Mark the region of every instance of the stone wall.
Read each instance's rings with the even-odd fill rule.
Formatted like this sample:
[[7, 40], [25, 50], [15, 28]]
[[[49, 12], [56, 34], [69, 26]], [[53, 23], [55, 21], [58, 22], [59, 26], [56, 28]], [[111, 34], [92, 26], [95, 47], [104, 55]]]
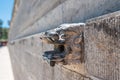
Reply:
[[[103, 66], [96, 68], [96, 73], [95, 71], [91, 71], [91, 67], [92, 69], [93, 70], [94, 66], [93, 62], [99, 62], [100, 60], [95, 58], [101, 58], [102, 55], [99, 56], [98, 52], [95, 51], [101, 51], [94, 46], [94, 42], [98, 42], [98, 43], [103, 44], [104, 43], [100, 43], [101, 41], [97, 39], [93, 42], [88, 42], [91, 41], [91, 35], [89, 35], [90, 34], [97, 34], [92, 37], [100, 36], [104, 34], [106, 35], [109, 33], [103, 33], [101, 28], [100, 27], [100, 31], [95, 31], [99, 29], [99, 28], [94, 28], [94, 26], [90, 25], [90, 29], [88, 28], [86, 29], [85, 34], [88, 34], [88, 35], [85, 35], [86, 40], [85, 45], [85, 51], [86, 56], [90, 56], [90, 57], [87, 57], [86, 62], [86, 66], [83, 64], [78, 64], [72, 65], [74, 64], [64, 66], [60, 64], [56, 65], [55, 67], [51, 67], [42, 59], [42, 55], [44, 51], [53, 49], [53, 45], [49, 45], [44, 43], [39, 39], [40, 35], [41, 34], [37, 34], [57, 27], [61, 24], [66, 23], [80, 22], [84, 22], [88, 19], [95, 17], [112, 12], [116, 11], [120, 9], [120, 1], [118, 0], [88, 0], [37, 0], [16, 0], [13, 17], [11, 24], [9, 35], [9, 48], [12, 64], [13, 69], [15, 78], [15, 80], [93, 80], [91, 79], [96, 80], [94, 77], [102, 78], [112, 80], [107, 75], [102, 75], [98, 69], [104, 67], [104, 64], [102, 64]], [[115, 49], [117, 49], [118, 52], [115, 53], [115, 56], [120, 51], [118, 50], [119, 46], [115, 45], [114, 42], [113, 38], [108, 38], [109, 36], [102, 41], [107, 44], [105, 44], [106, 47], [109, 42], [105, 41], [109, 39], [110, 43], [114, 45]], [[91, 21], [86, 23], [88, 25], [93, 22]], [[106, 61], [102, 63], [109, 63], [110, 62], [106, 60]], [[92, 59], [90, 55], [93, 55], [94, 58]], [[105, 70], [102, 69], [104, 74]], [[112, 50], [112, 47], [110, 47], [110, 50]], [[106, 53], [104, 50], [102, 53]], [[117, 75], [117, 71], [113, 71], [116, 73]], [[93, 50], [92, 53], [89, 51]], [[109, 64], [107, 65], [111, 65], [112, 68], [112, 64]], [[118, 39], [120, 38], [117, 35]], [[86, 67], [87, 65], [87, 69], [86, 71]], [[98, 65], [99, 67], [99, 64], [95, 64]], [[109, 69], [111, 68], [106, 67]], [[112, 78], [115, 77], [114, 75]], [[118, 41], [115, 42], [118, 43]], [[113, 79], [116, 80], [116, 78]], [[91, 47], [89, 46], [92, 45]], [[94, 54], [97, 53], [96, 55]], [[114, 63], [117, 64], [119, 63]]]
[[66, 23], [73, 23], [84, 22], [88, 19], [99, 16], [105, 14], [110, 13], [116, 11], [120, 9], [120, 1], [118, 0], [88, 0], [90, 1], [86, 0], [28, 0], [14, 0], [16, 1], [14, 13], [13, 19], [11, 23], [10, 36], [9, 40], [12, 40], [17, 39], [23, 37], [29, 36], [33, 34], [39, 33], [50, 29], [55, 28], [61, 24]]
[[51, 50], [53, 46], [52, 45], [44, 44], [44, 43], [40, 41], [39, 37], [37, 36], [38, 37], [33, 37], [25, 39], [18, 41], [17, 41], [13, 44], [9, 45], [10, 52], [13, 68], [15, 80], [91, 80], [90, 77], [86, 76], [85, 73], [86, 75], [84, 68], [85, 67], [81, 64], [71, 65], [62, 66], [64, 65], [59, 64], [54, 67], [50, 67], [50, 66], [47, 62], [43, 60], [42, 56], [44, 52], [44, 51], [49, 50]]
[[120, 11], [112, 14], [110, 14], [93, 19], [92, 19], [88, 21], [87, 22], [85, 29], [85, 45], [86, 65], [88, 73], [95, 76], [105, 80], [119, 80], [120, 78]]

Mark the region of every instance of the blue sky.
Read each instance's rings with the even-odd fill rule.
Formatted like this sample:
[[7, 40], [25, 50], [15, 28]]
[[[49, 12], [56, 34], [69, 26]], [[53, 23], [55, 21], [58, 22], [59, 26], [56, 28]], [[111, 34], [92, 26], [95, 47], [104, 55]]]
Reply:
[[4, 23], [3, 26], [5, 27], [9, 27], [8, 22], [8, 20], [11, 20], [12, 16], [12, 12], [14, 4], [14, 0], [0, 0], [0, 19], [2, 19]]

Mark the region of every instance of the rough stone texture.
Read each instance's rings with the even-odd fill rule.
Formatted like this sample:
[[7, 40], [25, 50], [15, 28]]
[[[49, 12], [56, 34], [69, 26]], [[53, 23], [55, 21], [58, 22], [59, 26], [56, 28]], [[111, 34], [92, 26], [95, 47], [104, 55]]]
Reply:
[[54, 46], [54, 50], [49, 51], [45, 51], [43, 56], [47, 61], [51, 61], [48, 63], [53, 63], [52, 65], [50, 64], [52, 66], [54, 66], [55, 63], [58, 63], [62, 62], [64, 64], [69, 64], [73, 63], [73, 64], [77, 63], [79, 64], [84, 62], [84, 39], [83, 35], [84, 37], [83, 33], [85, 25], [85, 23], [74, 23], [70, 24], [63, 24], [56, 28], [45, 32], [41, 38], [43, 42], [47, 43], [48, 44], [53, 44]]
[[86, 25], [88, 25], [85, 28], [85, 45], [86, 65], [88, 73], [96, 77], [100, 78], [104, 80], [120, 80], [120, 11], [118, 12], [103, 16], [93, 19], [89, 20]]
[[120, 9], [120, 0], [88, 0], [90, 1], [86, 0], [28, 0], [16, 0], [15, 8], [14, 13], [13, 19], [11, 23], [10, 36], [9, 40], [12, 40], [27, 36], [29, 36], [29, 35], [45, 31], [49, 29], [55, 28], [59, 25], [65, 23], [74, 23], [83, 22], [88, 19], [102, 15], [108, 13], [116, 11]]
[[[78, 65], [69, 65], [65, 66], [61, 65], [57, 65], [54, 67], [50, 67], [48, 63], [43, 60], [42, 56], [44, 51], [49, 50], [49, 46], [52, 49], [53, 46], [51, 45], [45, 44], [40, 41], [39, 37], [34, 38], [24, 39], [25, 40], [16, 41], [14, 45], [9, 45], [13, 67], [14, 72], [15, 80], [84, 80], [82, 79], [87, 80], [92, 80], [86, 76], [85, 75], [84, 67], [81, 67], [84, 65], [81, 65], [81, 66], [77, 64]], [[73, 69], [71, 68], [76, 68], [76, 71]], [[78, 72], [75, 72], [77, 71], [78, 69]]]
[[[16, 0], [14, 8], [13, 17], [11, 23], [11, 25], [9, 35], [9, 43], [10, 43], [15, 40], [15, 43], [9, 44], [9, 48], [11, 57], [12, 64], [15, 78], [15, 80], [92, 80], [86, 75], [88, 75], [85, 68], [84, 64], [67, 65], [65, 66], [61, 65], [57, 65], [53, 68], [52, 68], [42, 59], [42, 55], [44, 51], [53, 49], [53, 45], [44, 44], [39, 38], [39, 34], [34, 36], [32, 35], [34, 34], [44, 32], [50, 29], [56, 28], [59, 25], [64, 23], [83, 22], [88, 19], [95, 17], [112, 12], [119, 10], [120, 10], [120, 0], [88, 0], [38, 0]], [[92, 59], [87, 58], [87, 63], [89, 64], [87, 68], [89, 73], [96, 76], [107, 79], [109, 75], [102, 75], [102, 73], [97, 73], [98, 72], [99, 72], [96, 68], [96, 73], [93, 71], [94, 65], [95, 64], [91, 65]], [[116, 40], [117, 44], [118, 45], [114, 45], [114, 43], [111, 37], [110, 39], [109, 36], [105, 36], [108, 37], [103, 40], [107, 45], [110, 42], [108, 42], [104, 40], [110, 40], [108, 41], [113, 42], [109, 44], [113, 44], [112, 46], [115, 46], [115, 51], [115, 55], [120, 55], [116, 53], [120, 52], [119, 51], [119, 44]], [[90, 44], [89, 46], [86, 45], [86, 49], [88, 48], [88, 51], [86, 52], [88, 56], [91, 56], [88, 52], [90, 53], [91, 48], [95, 48], [92, 54], [94, 58], [94, 52], [95, 51], [97, 51], [93, 44], [90, 48]], [[95, 34], [98, 36], [105, 34], [101, 30], [101, 34], [97, 35], [99, 31], [98, 30]], [[93, 34], [94, 33], [94, 29], [92, 26], [93, 33], [88, 29], [88, 33]], [[89, 36], [86, 35], [88, 41], [90, 37], [91, 38], [89, 34], [88, 34]], [[109, 66], [110, 61], [105, 60]], [[109, 67], [105, 67], [106, 71], [109, 71], [106, 69], [110, 69]], [[115, 73], [117, 75], [117, 71], [113, 69]], [[107, 52], [106, 51], [106, 55], [110, 57]], [[101, 56], [96, 57], [95, 55], [95, 58], [98, 58]], [[96, 62], [100, 62], [96, 59]], [[95, 77], [94, 80], [98, 80]], [[114, 63], [116, 64], [120, 63], [119, 62], [119, 60], [118, 63]], [[109, 80], [111, 80], [113, 77], [110, 79], [109, 77]], [[87, 42], [86, 40], [86, 43], [91, 44]], [[94, 43], [93, 40], [91, 43]], [[111, 47], [110, 48], [111, 51], [112, 47]], [[94, 59], [93, 57], [93, 61], [94, 63]], [[100, 51], [99, 48], [98, 51]], [[105, 53], [104, 50], [103, 53]], [[97, 52], [95, 53], [100, 53], [98, 52]], [[100, 68], [103, 66], [99, 65], [101, 66]], [[98, 29], [97, 27], [96, 30]], [[20, 38], [25, 38], [23, 39]], [[15, 39], [20, 39], [18, 40]]]

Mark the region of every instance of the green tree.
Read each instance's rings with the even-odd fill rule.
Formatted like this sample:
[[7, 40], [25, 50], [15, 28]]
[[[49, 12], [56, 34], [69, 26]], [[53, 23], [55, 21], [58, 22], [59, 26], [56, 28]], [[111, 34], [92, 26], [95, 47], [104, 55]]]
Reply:
[[2, 28], [3, 22], [0, 18], [0, 39], [2, 39]]
[[7, 40], [8, 38], [8, 30], [10, 29], [6, 28], [2, 28], [2, 34], [3, 32], [2, 37], [2, 39]]
[[3, 26], [3, 22], [0, 18], [0, 41], [5, 40], [9, 39], [8, 38], [8, 33], [9, 29], [4, 27]]
[[0, 27], [2, 27], [3, 23], [3, 22], [0, 18]]

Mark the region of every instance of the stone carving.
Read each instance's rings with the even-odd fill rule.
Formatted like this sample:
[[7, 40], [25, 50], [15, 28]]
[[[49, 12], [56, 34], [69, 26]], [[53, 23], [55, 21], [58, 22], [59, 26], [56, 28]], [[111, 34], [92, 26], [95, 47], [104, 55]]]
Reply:
[[63, 62], [65, 64], [66, 64], [70, 61], [72, 61], [77, 60], [81, 62], [81, 63], [84, 62], [84, 56], [83, 52], [84, 54], [83, 50], [84, 51], [83, 47], [84, 49], [83, 43], [84, 45], [83, 32], [85, 24], [84, 23], [80, 23], [78, 24], [67, 24], [59, 25], [61, 26], [52, 30], [50, 30], [44, 33], [44, 37], [43, 35], [41, 38], [43, 41], [48, 43], [49, 44], [53, 44], [54, 46], [54, 50], [52, 51], [48, 51], [44, 52], [44, 56], [43, 54], [44, 59], [48, 61], [52, 67], [53, 65], [54, 67], [55, 63]]

